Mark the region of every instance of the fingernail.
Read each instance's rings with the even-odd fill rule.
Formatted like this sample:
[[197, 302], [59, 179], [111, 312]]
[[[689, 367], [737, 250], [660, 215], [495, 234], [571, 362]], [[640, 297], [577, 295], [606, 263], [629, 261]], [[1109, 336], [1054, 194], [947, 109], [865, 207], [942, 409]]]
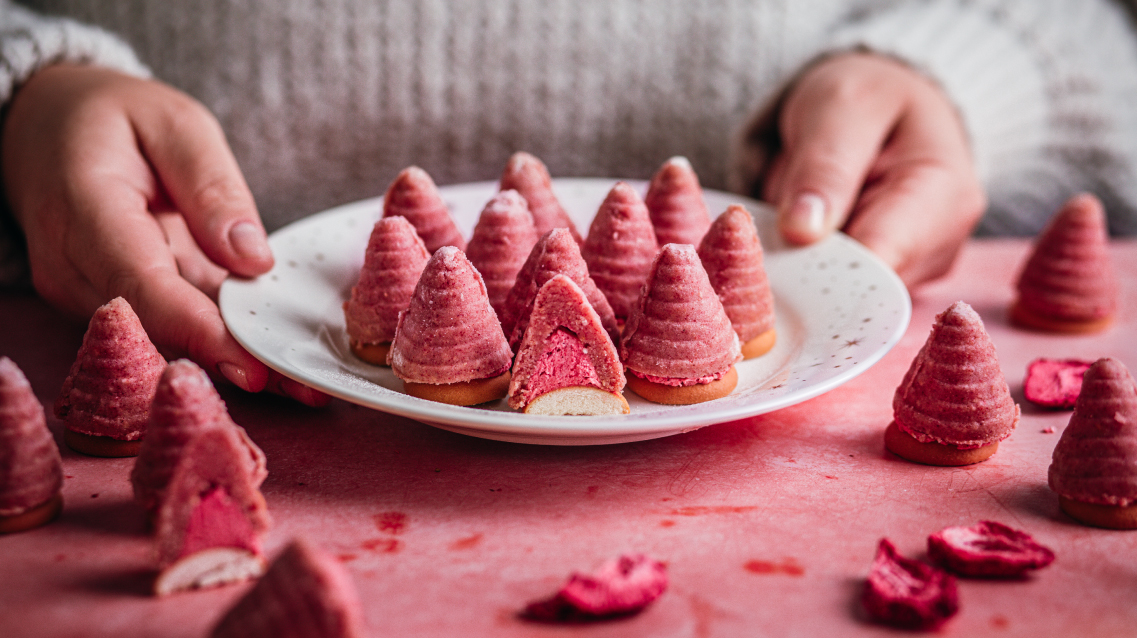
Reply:
[[230, 381], [245, 391], [250, 391], [248, 378], [246, 372], [241, 368], [234, 364], [226, 362], [218, 364], [219, 372]]
[[235, 224], [229, 232], [229, 240], [234, 250], [240, 258], [259, 261], [271, 259], [271, 253], [263, 231], [254, 223], [246, 221]]
[[805, 193], [798, 196], [790, 208], [783, 217], [783, 229], [803, 238], [816, 239], [821, 237], [825, 233], [826, 201], [820, 196], [813, 193]]

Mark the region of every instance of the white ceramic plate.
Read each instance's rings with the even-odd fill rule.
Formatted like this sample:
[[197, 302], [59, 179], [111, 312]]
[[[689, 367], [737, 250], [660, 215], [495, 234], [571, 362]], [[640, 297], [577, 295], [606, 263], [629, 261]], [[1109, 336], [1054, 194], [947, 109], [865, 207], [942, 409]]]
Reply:
[[[220, 310], [231, 332], [251, 353], [282, 374], [345, 400], [413, 419], [448, 430], [485, 438], [525, 443], [571, 445], [618, 443], [660, 437], [777, 410], [815, 397], [850, 380], [878, 361], [902, 337], [910, 318], [911, 304], [906, 289], [893, 272], [865, 248], [841, 233], [806, 248], [789, 248], [778, 239], [768, 206], [733, 194], [707, 190], [704, 197], [715, 216], [734, 203], [744, 204], [755, 216], [765, 251], [765, 264], [775, 298], [778, 340], [774, 349], [763, 357], [738, 363], [739, 384], [728, 397], [692, 406], [662, 406], [642, 400], [631, 391], [625, 393], [632, 413], [619, 416], [571, 417], [530, 416], [509, 410], [505, 400], [479, 407], [458, 407], [415, 398], [401, 393], [401, 383], [388, 368], [367, 365], [349, 352], [341, 306], [358, 276], [370, 231], [381, 212], [381, 197], [352, 203], [302, 219], [270, 235], [269, 241], [277, 262], [272, 271], [254, 280], [228, 279], [220, 290]], [[559, 198], [583, 234], [615, 179], [557, 179], [553, 184]], [[495, 181], [441, 187], [441, 191], [462, 231], [469, 236], [482, 208], [498, 187]], [[647, 184], [632, 182], [642, 194]]]

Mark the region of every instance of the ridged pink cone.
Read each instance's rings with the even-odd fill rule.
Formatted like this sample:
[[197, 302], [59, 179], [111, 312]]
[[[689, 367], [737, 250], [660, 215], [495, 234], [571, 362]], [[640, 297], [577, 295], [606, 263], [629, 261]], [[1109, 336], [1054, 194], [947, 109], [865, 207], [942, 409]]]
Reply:
[[500, 319], [503, 312], [506, 298], [516, 279], [518, 273], [539, 237], [527, 203], [516, 190], [506, 190], [498, 193], [486, 204], [475, 227], [466, 252], [467, 257], [482, 276], [490, 303]]
[[1089, 193], [1073, 197], [1058, 212], [1040, 236], [1030, 257], [1024, 267], [1017, 284], [1019, 308], [1041, 318], [1069, 322], [1092, 322], [1107, 320], [1117, 312], [1118, 285], [1109, 252], [1109, 240], [1105, 215], [1101, 202]]
[[625, 384], [623, 370], [615, 345], [603, 327], [599, 316], [592, 307], [581, 288], [565, 275], [557, 275], [544, 284], [538, 293], [531, 316], [514, 365], [509, 394], [510, 408], [522, 409], [536, 398], [557, 389], [576, 386], [595, 387], [610, 393], [620, 394]]
[[170, 480], [191, 440], [206, 430], [218, 428], [235, 429], [244, 447], [243, 462], [247, 469], [253, 485], [259, 487], [267, 475], [266, 462], [263, 452], [248, 437], [244, 430], [232, 421], [225, 405], [202, 369], [189, 360], [179, 359], [170, 363], [160, 379], [150, 413], [148, 428], [131, 475], [135, 501], [153, 515], [160, 507]]
[[167, 363], [151, 342], [129, 303], [119, 296], [96, 310], [91, 320], [77, 356], [54, 407], [55, 416], [64, 420], [68, 428], [83, 434], [108, 437], [122, 441], [134, 441], [143, 438], [149, 416], [149, 409], [160, 377]]
[[436, 251], [424, 269], [408, 308], [401, 316], [391, 350], [389, 362], [395, 375], [404, 381], [429, 384], [449, 384], [494, 377], [508, 370], [512, 359], [512, 354], [493, 309], [490, 305], [482, 277], [459, 249], [447, 246]]
[[0, 517], [17, 516], [46, 503], [60, 493], [63, 480], [60, 452], [46, 424], [44, 408], [35, 395], [25, 376], [15, 363], [7, 357], [0, 357]]
[[647, 209], [636, 190], [624, 182], [618, 182], [609, 192], [593, 220], [581, 252], [591, 276], [612, 307], [615, 317], [619, 320], [626, 320], [650, 272], [651, 265], [659, 248]]
[[763, 263], [763, 252], [756, 228], [749, 212], [743, 206], [731, 205], [711, 226], [699, 245], [698, 254], [712, 284], [740, 340], [744, 343], [774, 328], [775, 320], [773, 297]]
[[523, 196], [527, 202], [539, 235], [543, 235], [554, 228], [567, 228], [575, 242], [579, 245], [583, 241], [574, 224], [555, 195], [548, 170], [542, 161], [529, 153], [517, 152], [511, 156], [500, 178], [500, 190], [515, 190]]
[[388, 187], [384, 200], [382, 217], [400, 216], [406, 218], [415, 228], [430, 254], [442, 246], [454, 246], [463, 250], [466, 244], [434, 182], [427, 172], [415, 165], [401, 171]]
[[966, 303], [959, 301], [937, 316], [928, 339], [913, 361], [893, 398], [894, 419], [899, 429], [922, 443], [937, 443], [963, 449], [973, 449], [1003, 440], [1011, 434], [1019, 419], [1019, 407], [1014, 403], [991, 341], [978, 314]]
[[697, 175], [686, 158], [677, 156], [667, 160], [652, 178], [645, 199], [658, 242], [662, 246], [669, 243], [698, 245], [711, 224], [710, 218]]
[[352, 289], [351, 298], [344, 303], [346, 330], [353, 343], [362, 344], [388, 343], [393, 339], [399, 313], [407, 308], [420, 275], [430, 257], [430, 253], [410, 222], [405, 217], [383, 217], [374, 226], [370, 236], [358, 282]]
[[501, 320], [501, 326], [508, 339], [510, 347], [515, 350], [519, 347], [527, 327], [537, 293], [544, 284], [558, 274], [564, 274], [581, 288], [601, 319], [603, 326], [615, 342], [619, 337], [616, 321], [610, 304], [591, 278], [578, 246], [567, 229], [559, 228], [548, 232], [541, 237], [530, 253], [506, 299]]
[[258, 583], [223, 616], [212, 632], [212, 638], [361, 638], [365, 635], [361, 605], [354, 585], [348, 573], [335, 558], [302, 540], [294, 540], [278, 556]]
[[236, 428], [214, 427], [203, 430], [185, 446], [172, 473], [159, 509], [155, 526], [158, 563], [163, 569], [179, 559], [210, 548], [223, 547], [242, 549], [256, 555], [261, 555], [260, 536], [271, 524], [265, 501], [257, 486], [257, 478], [249, 467], [249, 449]]
[[1102, 358], [1095, 362], [1084, 375], [1082, 388], [1070, 421], [1055, 448], [1049, 471], [1049, 486], [1059, 495], [1081, 502], [1122, 507], [1137, 503], [1137, 385], [1130, 373], [1120, 361], [1110, 358]]
[[717, 379], [741, 359], [739, 339], [701, 264], [695, 249], [692, 245], [667, 244], [661, 249], [655, 260], [647, 283], [626, 324], [620, 346], [620, 356], [628, 370], [647, 380], [667, 385], [692, 385]]

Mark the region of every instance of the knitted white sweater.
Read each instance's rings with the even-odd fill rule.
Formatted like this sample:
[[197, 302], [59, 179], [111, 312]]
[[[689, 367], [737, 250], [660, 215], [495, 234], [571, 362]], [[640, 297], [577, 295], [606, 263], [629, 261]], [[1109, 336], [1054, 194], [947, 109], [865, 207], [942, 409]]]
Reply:
[[[982, 225], [989, 232], [1034, 234], [1065, 197], [1079, 190], [1094, 190], [1105, 200], [1114, 232], [1137, 233], [1137, 43], [1128, 12], [1106, 0], [933, 0], [925, 2], [814, 0], [424, 0], [260, 1], [48, 0], [32, 2], [39, 15], [0, 0], [0, 102], [5, 101], [34, 70], [60, 60], [88, 62], [155, 76], [196, 96], [219, 116], [269, 229], [332, 205], [379, 194], [399, 169], [414, 163], [443, 183], [496, 178], [510, 152], [526, 149], [544, 159], [553, 174], [647, 177], [670, 155], [687, 155], [710, 188], [746, 182], [748, 150], [739, 148], [740, 129], [804, 64], [823, 51], [861, 46], [900, 57], [941, 83], [963, 116], [993, 206]], [[67, 15], [99, 29], [48, 15]]]

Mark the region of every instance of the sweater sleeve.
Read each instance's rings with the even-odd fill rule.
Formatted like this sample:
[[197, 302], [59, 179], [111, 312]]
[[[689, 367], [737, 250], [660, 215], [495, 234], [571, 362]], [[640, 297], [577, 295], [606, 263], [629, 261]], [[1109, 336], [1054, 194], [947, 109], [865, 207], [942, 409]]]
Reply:
[[[103, 30], [67, 19], [42, 16], [6, 0], [0, 0], [0, 108], [5, 107], [19, 86], [43, 67], [62, 62], [98, 65], [141, 77], [149, 77], [150, 72], [123, 41]], [[15, 285], [28, 280], [26, 253], [20, 231], [11, 216], [5, 200], [0, 209], [0, 286]]]
[[[1036, 235], [1065, 199], [1080, 191], [1092, 191], [1101, 197], [1109, 214], [1112, 233], [1137, 234], [1137, 108], [1137, 42], [1130, 16], [1121, 6], [1104, 0], [930, 0], [903, 3], [847, 21], [832, 34], [830, 51], [861, 49], [897, 57], [936, 81], [956, 106], [967, 130], [979, 176], [987, 188], [991, 205], [978, 230], [982, 234]], [[745, 138], [755, 145], [771, 136], [750, 132]]]

